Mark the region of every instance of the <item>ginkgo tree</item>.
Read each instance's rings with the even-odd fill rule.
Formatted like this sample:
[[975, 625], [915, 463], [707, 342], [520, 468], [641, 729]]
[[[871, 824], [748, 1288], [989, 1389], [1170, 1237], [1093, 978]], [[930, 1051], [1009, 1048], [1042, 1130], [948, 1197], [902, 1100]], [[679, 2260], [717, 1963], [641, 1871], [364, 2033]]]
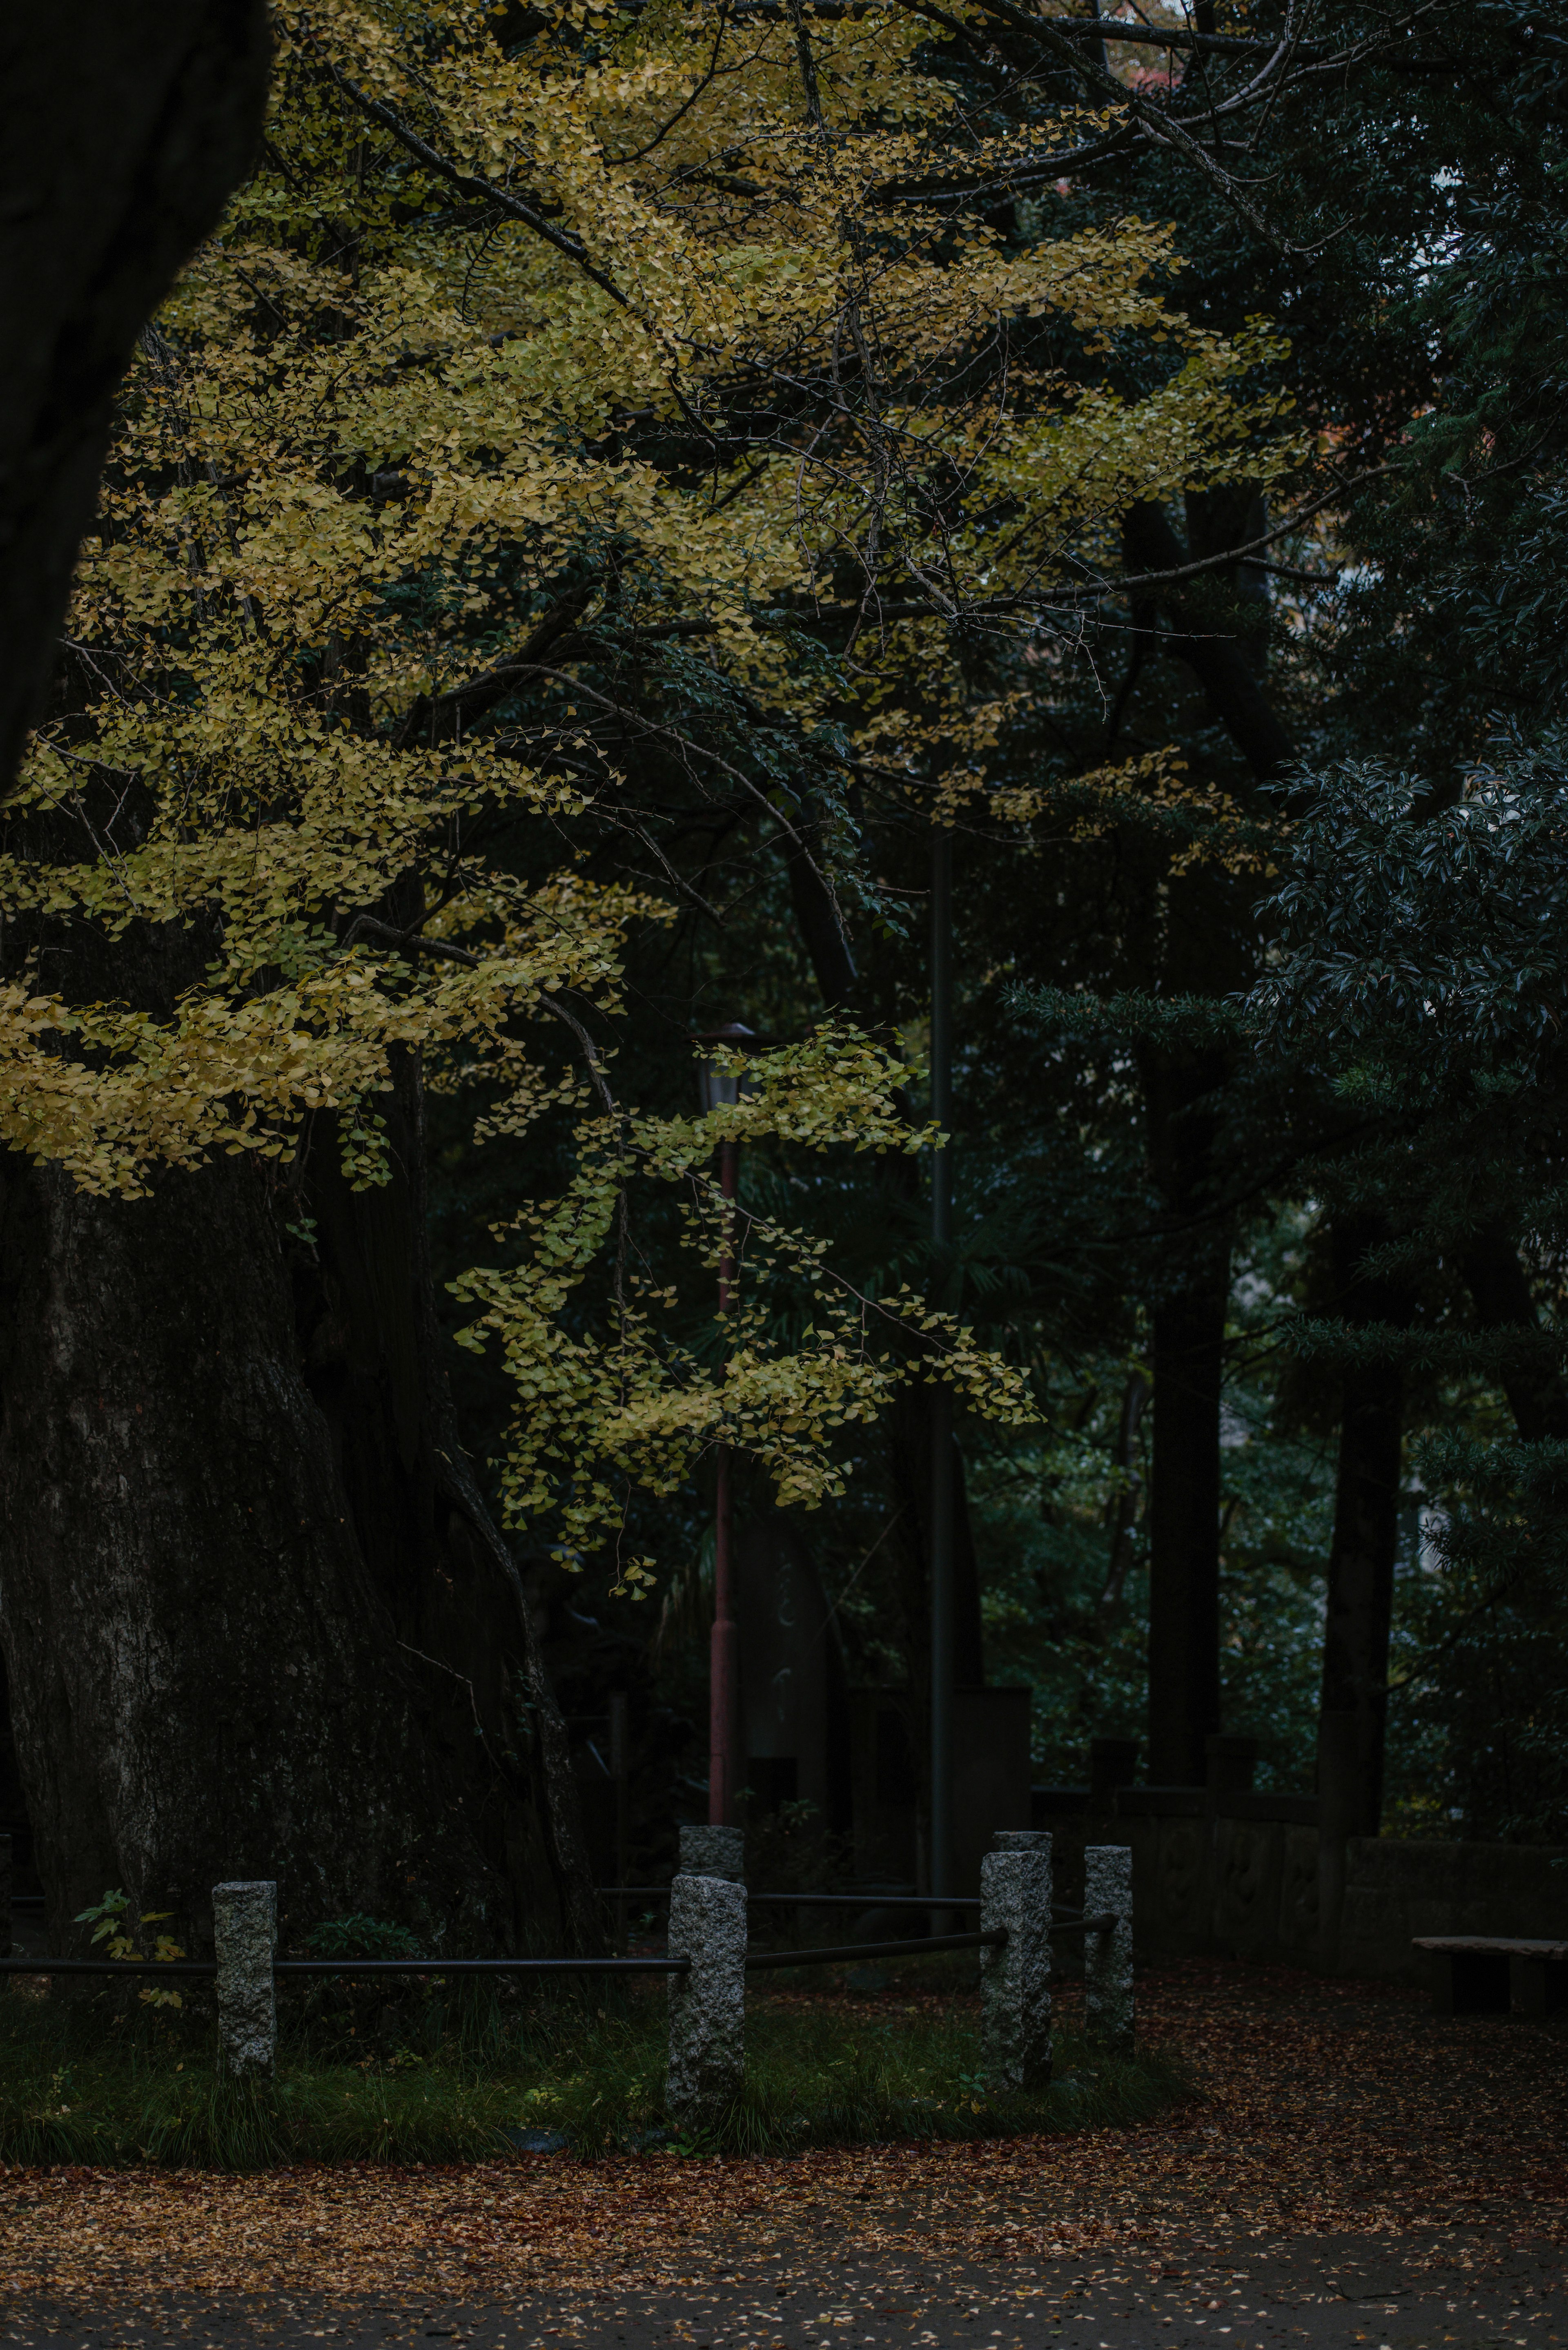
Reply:
[[[844, 938], [858, 887], [846, 798], [868, 781], [940, 822], [988, 779], [1000, 705], [975, 691], [969, 636], [1047, 660], [1074, 628], [1077, 584], [1109, 567], [1129, 503], [1295, 464], [1262, 323], [1229, 342], [1181, 317], [1170, 232], [1132, 218], [1070, 235], [1004, 236], [992, 202], [945, 186], [955, 153], [1004, 189], [1021, 124], [942, 73], [940, 25], [896, 11], [664, 0], [636, 9], [318, 4], [279, 10], [273, 106], [256, 172], [142, 342], [77, 586], [61, 691], [5, 810], [0, 1112], [16, 1262], [1, 1468], [8, 1516], [4, 1630], [19, 1749], [60, 1914], [108, 1880], [194, 1916], [212, 1875], [280, 1874], [297, 1905], [422, 1912], [431, 1929], [514, 1935], [518, 1890], [553, 1882], [570, 1933], [592, 1931], [563, 1745], [518, 1568], [463, 1451], [439, 1354], [423, 1229], [422, 1103], [432, 1086], [469, 1099], [483, 1133], [573, 1119], [576, 1171], [560, 1198], [524, 1206], [496, 1264], [465, 1276], [472, 1344], [498, 1343], [519, 1399], [499, 1492], [513, 1523], [573, 1558], [611, 1539], [631, 1488], [667, 1493], [717, 1441], [753, 1451], [787, 1497], [833, 1491], [831, 1430], [876, 1412], [900, 1379], [940, 1377], [1003, 1418], [1029, 1409], [1017, 1377], [915, 1296], [852, 1295], [815, 1242], [755, 1219], [716, 1368], [670, 1335], [669, 1297], [630, 1277], [618, 1244], [639, 1188], [680, 1185], [709, 1262], [735, 1243], [708, 1158], [731, 1126], [793, 1149], [916, 1150], [893, 1055], [842, 1022], [758, 1062], [751, 1097], [702, 1121], [660, 1119], [605, 1076], [628, 931], [665, 918], [683, 884], [659, 847], [662, 786], [732, 810], [757, 855], [783, 855], [811, 917]], [[670, 887], [590, 876], [585, 844], [618, 827]], [[786, 1347], [764, 1308], [774, 1277], [813, 1292], [817, 1309]], [[1102, 801], [1181, 794], [1165, 769], [1095, 780]], [[1028, 137], [1084, 135], [1075, 109]]]

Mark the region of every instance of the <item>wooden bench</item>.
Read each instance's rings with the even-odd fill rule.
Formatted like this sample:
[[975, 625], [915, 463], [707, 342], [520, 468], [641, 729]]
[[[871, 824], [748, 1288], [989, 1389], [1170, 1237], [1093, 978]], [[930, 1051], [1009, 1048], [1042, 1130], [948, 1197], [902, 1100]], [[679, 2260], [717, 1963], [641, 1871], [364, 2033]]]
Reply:
[[1434, 1961], [1434, 2011], [1440, 2014], [1506, 2012], [1527, 2016], [1544, 2016], [1568, 2006], [1568, 1941], [1485, 1936], [1452, 1935], [1414, 1938], [1413, 1947]]

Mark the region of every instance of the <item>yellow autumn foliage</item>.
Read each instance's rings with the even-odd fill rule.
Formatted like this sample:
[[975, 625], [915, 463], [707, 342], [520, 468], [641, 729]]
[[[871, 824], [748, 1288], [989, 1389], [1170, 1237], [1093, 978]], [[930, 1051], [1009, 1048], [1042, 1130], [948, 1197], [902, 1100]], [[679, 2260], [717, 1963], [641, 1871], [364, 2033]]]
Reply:
[[[661, 1331], [662, 1301], [623, 1278], [601, 1329], [567, 1310], [607, 1251], [632, 1182], [685, 1184], [699, 1247], [716, 1263], [725, 1211], [705, 1169], [722, 1119], [670, 1124], [546, 1075], [539, 1024], [616, 1016], [628, 931], [670, 913], [664, 892], [588, 880], [575, 842], [591, 815], [636, 806], [633, 754], [655, 753], [740, 809], [759, 846], [802, 845], [791, 761], [832, 788], [867, 773], [950, 820], [960, 789], [985, 791], [997, 714], [973, 703], [961, 631], [1026, 648], [1046, 642], [1085, 573], [1112, 567], [1127, 503], [1287, 467], [1293, 452], [1258, 371], [1278, 348], [1262, 322], [1230, 343], [1180, 317], [1170, 231], [1130, 217], [1069, 235], [1004, 238], [993, 199], [1025, 142], [1036, 163], [1053, 127], [979, 114], [940, 69], [940, 26], [899, 10], [722, 0], [513, 6], [312, 0], [280, 8], [274, 106], [256, 172], [150, 332], [124, 391], [96, 534], [85, 549], [68, 629], [67, 684], [7, 807], [0, 893], [12, 953], [0, 991], [0, 1137], [91, 1189], [135, 1195], [164, 1167], [248, 1151], [295, 1169], [323, 1113], [357, 1182], [386, 1174], [377, 1104], [402, 1052], [436, 1085], [475, 1087], [482, 1132], [516, 1131], [570, 1096], [580, 1120], [577, 1180], [511, 1231], [520, 1264], [467, 1275], [472, 1344], [500, 1344], [520, 1400], [506, 1493], [518, 1514], [556, 1514], [566, 1554], [587, 1549], [622, 1512], [628, 1480], [667, 1492], [716, 1439], [766, 1460], [783, 1496], [811, 1503], [834, 1488], [830, 1430], [875, 1412], [898, 1378], [940, 1375], [1003, 1418], [1029, 1409], [1019, 1379], [909, 1295], [874, 1305], [837, 1284], [815, 1242], [751, 1223], [721, 1369], [704, 1370]], [[898, 1069], [842, 1027], [763, 1061], [755, 1097], [728, 1115], [787, 1147], [919, 1148], [892, 1104]], [[768, 1339], [767, 1284], [784, 1274], [821, 1293], [806, 1340], [786, 1354]], [[92, 941], [70, 979], [50, 942]], [[987, 203], [945, 191], [955, 157]], [[1161, 356], [1135, 380], [1117, 362], [1132, 348]]]

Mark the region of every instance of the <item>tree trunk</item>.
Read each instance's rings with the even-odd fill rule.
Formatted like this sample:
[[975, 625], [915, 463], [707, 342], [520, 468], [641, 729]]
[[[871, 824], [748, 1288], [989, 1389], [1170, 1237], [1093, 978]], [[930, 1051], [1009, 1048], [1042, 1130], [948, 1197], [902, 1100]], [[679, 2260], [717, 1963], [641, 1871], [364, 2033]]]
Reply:
[[[1515, 1246], [1503, 1232], [1493, 1227], [1476, 1235], [1466, 1251], [1461, 1264], [1481, 1327], [1490, 1330], [1514, 1329], [1533, 1335], [1540, 1333], [1536, 1305]], [[1544, 1346], [1534, 1362], [1526, 1352], [1505, 1367], [1500, 1375], [1521, 1440], [1528, 1443], [1568, 1436], [1568, 1395], [1561, 1374]]]
[[793, 910], [826, 1013], [847, 1014], [859, 990], [859, 974], [839, 910], [827, 884], [823, 857], [823, 830], [803, 805], [795, 816], [793, 836], [780, 836], [789, 881]]
[[[888, 1482], [894, 1510], [891, 1551], [894, 1568], [894, 1604], [887, 1632], [904, 1661], [908, 1678], [908, 1726], [915, 1769], [922, 1883], [929, 1849], [930, 1781], [929, 1695], [931, 1678], [929, 1585], [931, 1475], [931, 1390], [917, 1385], [897, 1395], [887, 1419]], [[956, 1687], [979, 1687], [984, 1680], [981, 1585], [961, 1446], [953, 1437], [954, 1506], [953, 1510], [952, 1679]]]
[[[1319, 1810], [1319, 1933], [1324, 1961], [1335, 1964], [1344, 1898], [1345, 1839], [1379, 1833], [1382, 1808], [1388, 1656], [1401, 1482], [1403, 1377], [1397, 1364], [1352, 1364], [1344, 1376], [1339, 1461], [1327, 1588], [1317, 1767]], [[1403, 1286], [1362, 1275], [1361, 1262], [1386, 1234], [1366, 1219], [1345, 1219], [1334, 1229], [1334, 1250], [1343, 1318], [1353, 1327], [1378, 1322], [1402, 1326], [1409, 1320], [1412, 1301]]]
[[1202, 1784], [1206, 1776], [1206, 1739], [1220, 1728], [1219, 1663], [1220, 1438], [1224, 1335], [1229, 1290], [1228, 1258], [1205, 1279], [1157, 1308], [1153, 1319], [1153, 1433], [1148, 1516], [1150, 1572], [1148, 1676], [1149, 1782], [1156, 1784]]
[[6, 363], [0, 387], [0, 791], [5, 786], [47, 679], [79, 537], [91, 518], [115, 390], [139, 331], [246, 169], [259, 132], [267, 77], [266, 11], [262, 0], [66, 0], [66, 5], [10, 10], [0, 80], [0, 313], [6, 324]]
[[[1188, 1264], [1153, 1312], [1154, 1422], [1148, 1512], [1150, 1564], [1149, 1771], [1151, 1781], [1200, 1784], [1206, 1776], [1205, 1738], [1220, 1728], [1219, 1662], [1220, 1440], [1224, 1328], [1229, 1293], [1230, 1223], [1216, 1208], [1211, 1157], [1218, 1095], [1228, 1076], [1223, 1055], [1204, 1053], [1181, 1057], [1145, 1055], [1144, 1076], [1155, 1170]], [[1216, 603], [1216, 590], [1250, 602], [1257, 583], [1231, 567], [1231, 584], [1201, 575], [1141, 591], [1166, 608], [1172, 629], [1158, 644], [1192, 670], [1256, 780], [1275, 779], [1293, 757], [1293, 740], [1259, 684], [1259, 633], [1238, 633]], [[1245, 984], [1250, 941], [1235, 894], [1211, 877], [1194, 876], [1169, 898], [1170, 947], [1162, 978], [1169, 992], [1226, 996]], [[1187, 504], [1191, 548], [1183, 546], [1163, 507], [1147, 502], [1130, 508], [1124, 520], [1124, 553], [1134, 573], [1164, 573], [1243, 542], [1254, 512], [1256, 492], [1241, 486], [1190, 495]]]
[[453, 1438], [423, 1256], [417, 1072], [403, 1068], [393, 1102], [394, 1181], [352, 1193], [321, 1139], [297, 1196], [245, 1157], [160, 1176], [148, 1199], [89, 1198], [56, 1170], [6, 1159], [0, 1173], [0, 1611], [16, 1742], [57, 1950], [76, 1911], [117, 1885], [145, 1907], [175, 1910], [188, 1948], [211, 1944], [210, 1886], [226, 1877], [275, 1877], [288, 1931], [357, 1910], [403, 1920], [452, 1948], [592, 1937], [593, 1911], [559, 1724], [517, 1595]]
[[[1181, 660], [1203, 685], [1215, 713], [1227, 729], [1255, 777], [1263, 782], [1280, 775], [1294, 755], [1293, 741], [1258, 681], [1251, 642], [1217, 624], [1213, 609], [1206, 609], [1201, 575], [1149, 592], [1164, 602], [1172, 621], [1172, 632], [1160, 639], [1160, 649]], [[1199, 557], [1183, 546], [1163, 509], [1149, 503], [1130, 508], [1124, 525], [1124, 549], [1128, 563], [1139, 573], [1168, 573]]]
[[1143, 1072], [1154, 1173], [1172, 1223], [1170, 1273], [1152, 1311], [1153, 1429], [1148, 1501], [1149, 1596], [1148, 1769], [1151, 1783], [1202, 1784], [1206, 1768], [1206, 1739], [1220, 1728], [1219, 1669], [1220, 1444], [1225, 1329], [1230, 1287], [1231, 1219], [1216, 1199], [1213, 1160], [1218, 1098], [1228, 1073], [1224, 1055], [1211, 1051], [1184, 1055], [1146, 1054]]
[[1106, 1573], [1097, 1608], [1102, 1616], [1120, 1605], [1127, 1569], [1132, 1561], [1132, 1545], [1142, 1498], [1143, 1480], [1135, 1465], [1138, 1456], [1140, 1426], [1151, 1392], [1151, 1384], [1142, 1369], [1132, 1372], [1124, 1388], [1114, 1459], [1126, 1482], [1110, 1503], [1106, 1515], [1111, 1536]]

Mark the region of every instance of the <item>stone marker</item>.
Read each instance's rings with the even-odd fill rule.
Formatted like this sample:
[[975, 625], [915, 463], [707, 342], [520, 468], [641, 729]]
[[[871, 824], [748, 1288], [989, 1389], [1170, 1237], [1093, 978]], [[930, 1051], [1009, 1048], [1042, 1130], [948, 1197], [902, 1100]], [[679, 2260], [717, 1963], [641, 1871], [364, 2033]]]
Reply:
[[1098, 1846], [1085, 1849], [1085, 1917], [1115, 1912], [1118, 1920], [1113, 1930], [1085, 1934], [1085, 2020], [1089, 2035], [1111, 2050], [1130, 2054], [1134, 2043], [1132, 1855], [1129, 1846]]
[[234, 1881], [213, 1887], [217, 1998], [222, 2068], [234, 2079], [270, 2078], [275, 2067], [276, 2030], [273, 1962], [275, 1947], [276, 1886], [273, 1881]]
[[669, 2055], [666, 2098], [669, 2118], [682, 2128], [710, 2125], [740, 2092], [743, 2077], [745, 1962], [747, 1943], [745, 1888], [731, 1879], [681, 1873], [671, 1881], [669, 1917], [669, 1954], [691, 1958], [690, 1971], [669, 1977]]
[[1001, 1831], [994, 1837], [995, 1849], [981, 1859], [981, 1931], [1005, 1929], [1008, 1939], [1002, 1946], [988, 1946], [981, 1950], [982, 2024], [987, 2071], [996, 2085], [1017, 2090], [1044, 2087], [1051, 2077], [1051, 1917], [1053, 1877], [1051, 1835], [1033, 1831]]
[[744, 1834], [739, 1827], [703, 1825], [679, 1828], [679, 1869], [681, 1874], [714, 1877], [742, 1883], [744, 1872]]

